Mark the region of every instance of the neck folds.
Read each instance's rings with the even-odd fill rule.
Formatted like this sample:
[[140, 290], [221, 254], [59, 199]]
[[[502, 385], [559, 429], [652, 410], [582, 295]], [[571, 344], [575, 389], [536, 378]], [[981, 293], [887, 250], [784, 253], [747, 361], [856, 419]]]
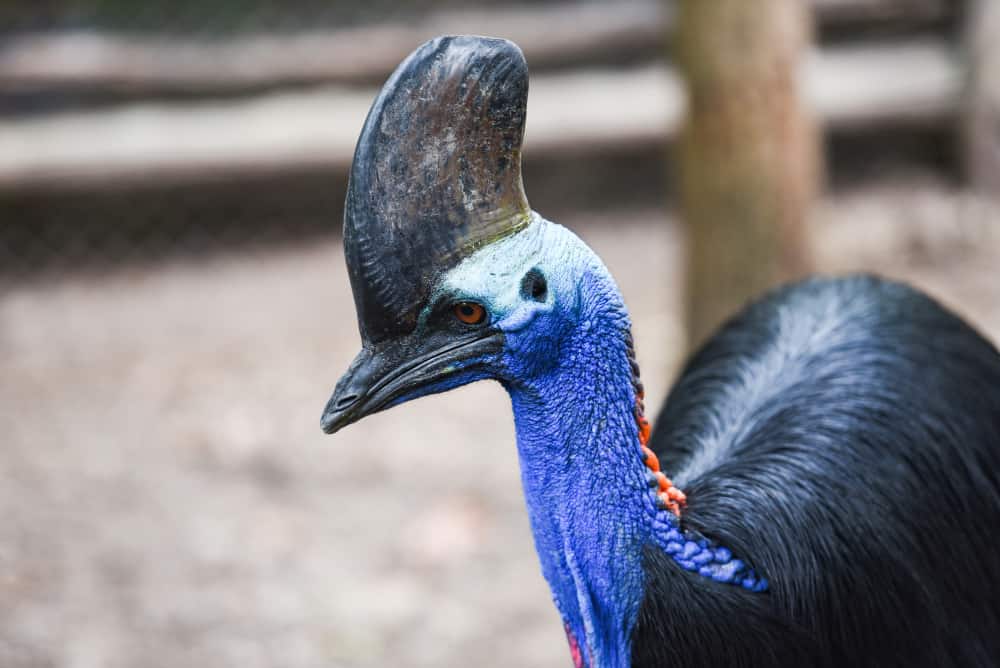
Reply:
[[548, 374], [529, 383], [508, 385], [514, 409], [523, 484], [534, 537], [543, 571], [570, 634], [578, 643], [587, 665], [611, 666], [628, 665], [631, 631], [643, 596], [642, 554], [644, 546], [656, 540], [653, 534], [677, 519], [660, 498], [660, 478], [652, 473], [643, 452], [637, 398], [626, 318], [592, 318], [561, 346], [559, 363]]

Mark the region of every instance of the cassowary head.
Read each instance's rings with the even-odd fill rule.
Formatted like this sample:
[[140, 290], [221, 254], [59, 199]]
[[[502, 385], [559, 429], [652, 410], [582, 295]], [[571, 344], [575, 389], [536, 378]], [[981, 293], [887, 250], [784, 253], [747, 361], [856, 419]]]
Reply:
[[479, 37], [443, 37], [423, 45], [398, 67], [374, 103], [361, 134], [351, 172], [344, 223], [345, 252], [356, 305], [363, 348], [337, 386], [322, 416], [322, 428], [330, 433], [375, 412], [409, 400], [485, 378], [500, 380], [511, 396], [523, 485], [538, 556], [564, 624], [575, 665], [625, 666], [643, 592], [642, 564], [647, 546], [658, 543], [683, 569], [759, 592], [768, 586], [727, 550], [718, 550], [702, 537], [683, 534], [676, 519], [686, 496], [661, 472], [656, 454], [647, 447], [649, 435], [627, 312], [617, 286], [597, 256], [572, 233], [532, 212], [523, 193], [519, 164], [529, 77], [523, 55], [510, 41]]
[[437, 38], [423, 45], [397, 68], [372, 106], [358, 142], [350, 177], [344, 224], [344, 247], [364, 347], [339, 383], [322, 416], [322, 428], [330, 434], [367, 415], [417, 397], [454, 388], [476, 380], [492, 377], [506, 384], [529, 383], [557, 362], [560, 343], [577, 324], [585, 273], [606, 274], [598, 259], [577, 237], [531, 212], [523, 190], [520, 167], [528, 84], [527, 65], [518, 47], [507, 40], [465, 36]]

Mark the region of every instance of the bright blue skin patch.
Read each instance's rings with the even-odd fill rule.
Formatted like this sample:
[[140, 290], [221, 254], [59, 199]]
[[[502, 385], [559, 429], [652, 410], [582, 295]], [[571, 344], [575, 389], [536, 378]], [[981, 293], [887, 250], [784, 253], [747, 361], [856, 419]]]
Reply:
[[[630, 638], [644, 593], [643, 549], [652, 544], [669, 553], [682, 568], [708, 578], [762, 592], [768, 585], [727, 550], [679, 529], [677, 517], [660, 506], [642, 455], [634, 409], [636, 399], [626, 341], [631, 324], [619, 290], [599, 258], [573, 233], [536, 215], [533, 224], [523, 231], [481, 249], [443, 277], [437, 292], [454, 301], [475, 301], [487, 307], [490, 326], [504, 331], [505, 349], [497, 358], [468, 360], [464, 369], [395, 403], [488, 377], [498, 378], [511, 396], [527, 510], [543, 572], [564, 622], [579, 643], [585, 666], [629, 666], [631, 651]], [[548, 287], [542, 295], [523, 294], [522, 280], [533, 268], [544, 277]]]

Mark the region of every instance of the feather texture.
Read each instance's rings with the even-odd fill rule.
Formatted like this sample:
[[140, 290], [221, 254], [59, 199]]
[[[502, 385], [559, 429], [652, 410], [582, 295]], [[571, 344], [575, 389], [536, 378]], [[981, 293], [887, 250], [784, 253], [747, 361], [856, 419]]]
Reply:
[[1000, 357], [991, 344], [930, 298], [902, 285], [870, 277], [837, 280], [813, 280], [772, 293], [732, 320], [692, 358], [663, 408], [651, 442], [689, 499], [682, 523], [748, 556], [770, 579], [771, 591], [762, 597], [681, 574], [660, 551], [646, 551], [647, 586], [633, 641], [634, 666], [687, 665], [991, 665], [1000, 655], [1000, 562], [994, 542], [1000, 515]]

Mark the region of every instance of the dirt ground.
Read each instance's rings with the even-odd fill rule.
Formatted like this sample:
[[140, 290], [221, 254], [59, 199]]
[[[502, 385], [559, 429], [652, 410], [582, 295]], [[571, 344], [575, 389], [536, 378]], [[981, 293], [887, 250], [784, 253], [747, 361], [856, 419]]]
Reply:
[[[129, 268], [98, 276], [73, 275], [10, 286], [0, 294], [0, 666], [91, 668], [221, 666], [301, 668], [371, 666], [568, 666], [563, 633], [537, 565], [521, 496], [509, 404], [498, 385], [481, 384], [398, 408], [326, 438], [318, 428], [321, 409], [358, 345], [353, 307], [337, 238], [251, 254]], [[912, 281], [960, 311], [997, 341], [1000, 335], [1000, 216], [943, 186], [913, 183], [839, 195], [820, 206], [815, 226], [819, 264], [827, 271], [871, 270]], [[680, 233], [658, 210], [562, 220], [595, 246], [619, 280], [636, 322], [638, 349], [652, 406], [661, 401], [684, 348], [679, 314]]]

